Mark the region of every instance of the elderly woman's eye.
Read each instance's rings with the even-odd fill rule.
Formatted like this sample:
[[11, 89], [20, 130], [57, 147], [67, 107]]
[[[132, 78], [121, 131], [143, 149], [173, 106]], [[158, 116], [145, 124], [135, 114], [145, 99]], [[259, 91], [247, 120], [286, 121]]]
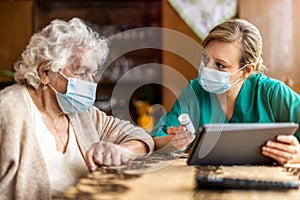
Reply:
[[210, 60], [211, 59], [207, 56], [203, 56], [201, 60], [202, 60], [202, 63], [203, 61], [206, 66], [209, 62]]
[[85, 76], [86, 74], [86, 72], [71, 72], [75, 75], [78, 76]]
[[209, 62], [210, 58], [207, 54], [203, 54], [202, 60], [205, 62]]

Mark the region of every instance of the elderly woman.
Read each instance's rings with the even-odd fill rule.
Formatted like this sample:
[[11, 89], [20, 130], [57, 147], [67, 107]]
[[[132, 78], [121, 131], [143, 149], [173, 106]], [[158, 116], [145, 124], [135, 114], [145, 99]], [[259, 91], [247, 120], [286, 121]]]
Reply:
[[22, 54], [22, 59], [15, 64], [15, 76], [16, 84], [1, 91], [0, 98], [0, 199], [48, 199], [61, 193], [90, 171], [94, 170], [100, 165], [119, 165], [139, 156], [143, 156], [154, 149], [153, 139], [142, 129], [134, 126], [128, 122], [107, 115], [93, 106], [95, 98], [97, 84], [94, 79], [97, 71], [102, 65], [108, 54], [108, 45], [107, 40], [101, 37], [77, 17], [68, 22], [57, 20], [53, 21], [39, 33], [33, 35], [26, 49]]
[[[186, 131], [179, 123], [177, 119], [181, 113], [188, 113], [196, 130], [205, 124], [216, 123], [263, 123], [286, 122], [294, 122], [300, 124], [300, 96], [282, 82], [268, 77], [261, 73], [264, 69], [262, 54], [263, 43], [259, 30], [252, 24], [245, 20], [239, 19], [235, 19], [221, 23], [212, 29], [202, 43], [204, 49], [197, 79], [191, 80], [189, 84], [185, 87], [169, 113], [161, 119], [152, 132], [157, 150], [166, 146], [173, 146], [179, 149], [183, 149], [193, 141], [195, 137], [190, 131]], [[289, 162], [300, 162], [300, 130], [298, 129], [295, 135], [286, 136], [280, 134], [275, 141], [267, 141], [261, 150], [262, 154], [271, 158], [283, 165]]]

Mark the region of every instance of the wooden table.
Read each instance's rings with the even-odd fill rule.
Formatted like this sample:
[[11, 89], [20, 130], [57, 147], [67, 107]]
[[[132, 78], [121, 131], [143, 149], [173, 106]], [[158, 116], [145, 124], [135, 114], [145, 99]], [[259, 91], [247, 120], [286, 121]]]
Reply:
[[[192, 166], [187, 166], [186, 162], [186, 158], [174, 158], [176, 159], [163, 160], [150, 165], [153, 167], [144, 168], [132, 167], [136, 170], [129, 170], [123, 169], [121, 172], [119, 168], [102, 168], [95, 172], [89, 174], [87, 178], [81, 179], [78, 184], [68, 190], [61, 199], [106, 199], [129, 200], [190, 200], [202, 199], [207, 200], [232, 200], [249, 199], [254, 200], [258, 199], [269, 200], [283, 199], [300, 200], [300, 189], [282, 190], [203, 190], [195, 190], [196, 185], [194, 179], [196, 168]], [[225, 167], [228, 173], [237, 174], [251, 174], [256, 176], [267, 175], [275, 178], [281, 176], [292, 177], [298, 179], [298, 172], [293, 174], [283, 167], [251, 166], [242, 166], [240, 167]]]

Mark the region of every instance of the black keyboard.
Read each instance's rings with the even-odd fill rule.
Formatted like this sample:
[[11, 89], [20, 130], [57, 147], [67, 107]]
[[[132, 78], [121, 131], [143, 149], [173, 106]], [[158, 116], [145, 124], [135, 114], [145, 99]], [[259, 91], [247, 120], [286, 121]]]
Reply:
[[216, 175], [212, 174], [207, 174], [203, 175], [197, 174], [195, 180], [196, 178], [197, 188], [200, 189], [265, 189], [298, 189], [298, 181], [279, 181], [259, 180], [247, 179], [231, 178], [227, 178], [217, 177]]

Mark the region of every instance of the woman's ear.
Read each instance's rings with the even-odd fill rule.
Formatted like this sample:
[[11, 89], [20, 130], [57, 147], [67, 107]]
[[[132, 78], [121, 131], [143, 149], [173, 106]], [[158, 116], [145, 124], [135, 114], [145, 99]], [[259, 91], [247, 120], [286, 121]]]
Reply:
[[245, 70], [245, 77], [249, 77], [250, 75], [254, 73], [256, 67], [254, 63], [251, 63], [246, 66], [244, 72]]
[[48, 67], [47, 63], [41, 63], [38, 67], [37, 69], [39, 77], [40, 77], [41, 82], [43, 85], [47, 85], [49, 82], [49, 77], [48, 79], [49, 71], [49, 65]]

